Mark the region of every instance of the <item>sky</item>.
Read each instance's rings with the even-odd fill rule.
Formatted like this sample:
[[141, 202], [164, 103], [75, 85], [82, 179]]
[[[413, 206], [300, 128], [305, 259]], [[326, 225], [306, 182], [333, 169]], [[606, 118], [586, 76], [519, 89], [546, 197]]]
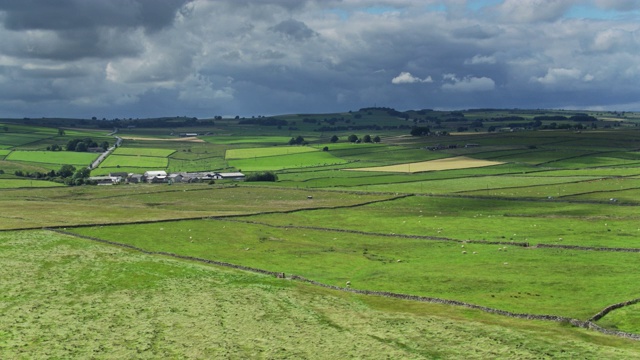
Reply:
[[404, 110], [415, 109], [455, 110], [476, 108], [577, 109], [631, 111], [640, 109], [640, 0], [19, 0], [0, 0], [0, 117], [23, 117], [140, 118], [165, 116], [214, 117], [339, 112], [375, 106]]

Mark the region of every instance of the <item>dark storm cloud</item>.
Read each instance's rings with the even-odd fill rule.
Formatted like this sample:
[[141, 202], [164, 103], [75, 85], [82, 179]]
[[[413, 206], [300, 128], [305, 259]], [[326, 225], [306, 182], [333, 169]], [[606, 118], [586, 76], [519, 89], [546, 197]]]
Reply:
[[[625, 0], [515, 0], [487, 1], [485, 7], [473, 7], [468, 0], [136, 0], [106, 0], [12, 1], [0, 0], [0, 108], [6, 113], [35, 116], [31, 111], [61, 111], [57, 115], [87, 114], [110, 117], [178, 115], [198, 116], [267, 114], [321, 111], [342, 111], [375, 105], [399, 108], [538, 107], [584, 107], [628, 109], [639, 106], [640, 55], [638, 2]], [[587, 21], [576, 16], [575, 9], [591, 15]]]
[[51, 30], [55, 31], [102, 27], [143, 27], [149, 30], [157, 30], [171, 24], [178, 9], [188, 2], [187, 0], [110, 0], [106, 1], [68, 0], [53, 1], [47, 0], [0, 0], [0, 10], [5, 13], [4, 27], [11, 30]]
[[179, 8], [188, 1], [156, 0], [120, 0], [98, 1], [72, 0], [53, 1], [41, 0], [28, 0], [20, 1], [0, 0], [0, 9], [2, 24], [9, 31], [5, 46], [5, 52], [18, 56], [69, 61], [87, 57], [108, 58], [126, 56], [133, 56], [140, 53], [141, 46], [135, 33], [137, 29], [143, 29], [148, 32], [154, 32], [171, 25]]

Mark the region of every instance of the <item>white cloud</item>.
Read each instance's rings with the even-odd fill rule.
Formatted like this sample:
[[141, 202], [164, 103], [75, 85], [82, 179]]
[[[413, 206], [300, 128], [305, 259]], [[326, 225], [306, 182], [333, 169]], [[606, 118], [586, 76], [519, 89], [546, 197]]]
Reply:
[[487, 56], [475, 55], [470, 59], [466, 59], [464, 63], [464, 64], [468, 65], [489, 64], [496, 64], [496, 58], [492, 56]]
[[413, 76], [411, 73], [407, 72], [402, 72], [397, 76], [395, 77], [391, 80], [392, 84], [396, 84], [421, 83], [429, 83], [433, 82], [431, 76], [429, 76], [423, 79]]
[[467, 92], [490, 91], [495, 89], [495, 83], [493, 79], [486, 77], [474, 77], [470, 76], [459, 79], [455, 74], [444, 74], [443, 78], [446, 82], [442, 85], [442, 89], [446, 91]]
[[552, 85], [571, 80], [579, 80], [582, 76], [580, 70], [575, 68], [550, 68], [544, 76], [540, 77], [532, 77], [532, 81], [547, 85]]

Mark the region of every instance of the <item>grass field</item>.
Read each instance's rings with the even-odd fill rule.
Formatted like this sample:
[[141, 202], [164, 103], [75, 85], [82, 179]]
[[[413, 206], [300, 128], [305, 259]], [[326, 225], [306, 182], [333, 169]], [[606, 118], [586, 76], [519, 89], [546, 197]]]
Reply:
[[285, 145], [289, 143], [290, 137], [284, 136], [203, 136], [202, 139], [210, 143], [215, 144], [231, 145], [232, 144], [253, 144], [276, 145]]
[[335, 165], [346, 164], [347, 161], [333, 156], [330, 152], [315, 151], [303, 153], [266, 157], [260, 159], [256, 158], [233, 160], [228, 161], [229, 165], [234, 167], [243, 171], [262, 171], [298, 168], [321, 167], [329, 165]]
[[[299, 275], [334, 286], [386, 291], [462, 301], [506, 311], [563, 316], [586, 320], [607, 306], [640, 297], [637, 291], [640, 241], [640, 160], [636, 114], [605, 114], [616, 121], [610, 129], [600, 120], [597, 131], [530, 130], [510, 132], [462, 131], [453, 136], [408, 136], [411, 118], [449, 132], [475, 119], [504, 128], [500, 117], [518, 115], [524, 127], [544, 110], [462, 111], [465, 116], [449, 121], [453, 113], [437, 111], [408, 112], [409, 118], [390, 116], [384, 108], [329, 115], [282, 115], [291, 126], [239, 125], [241, 119], [201, 120], [192, 128], [126, 128], [118, 133], [127, 140], [92, 175], [118, 171], [141, 173], [147, 170], [188, 171], [273, 171], [279, 176], [276, 182], [223, 182], [192, 184], [148, 184], [43, 188], [19, 186], [46, 183], [18, 178], [13, 173], [60, 169], [60, 164], [26, 149], [41, 150], [50, 144], [62, 144], [74, 137], [104, 137], [104, 130], [67, 128], [61, 137], [56, 129], [3, 121], [10, 131], [0, 130], [0, 207], [0, 277], [0, 358], [337, 358], [330, 348], [349, 358], [626, 358], [640, 358], [640, 342], [578, 328], [566, 323], [520, 320], [465, 308], [361, 295], [154, 254], [160, 251]], [[601, 326], [640, 334], [638, 304], [615, 310], [598, 321]], [[47, 226], [141, 248], [148, 253], [43, 230]], [[381, 135], [381, 144], [346, 143], [346, 136]], [[213, 133], [199, 142], [169, 136], [169, 132]], [[306, 146], [286, 146], [290, 138], [301, 135], [310, 143]], [[552, 115], [574, 116], [572, 111], [552, 111]], [[330, 121], [344, 130], [327, 130]], [[23, 152], [28, 160], [10, 158]], [[333, 134], [341, 140], [329, 143]]]
[[52, 164], [65, 164], [85, 166], [89, 165], [94, 160], [99, 156], [95, 153], [76, 152], [62, 151], [13, 151], [5, 159], [9, 161], [15, 161]]
[[120, 147], [114, 150], [113, 155], [127, 155], [147, 157], [167, 157], [176, 152], [174, 151], [176, 150], [168, 149], [142, 148], [134, 148]]
[[169, 161], [166, 157], [146, 156], [117, 155], [111, 155], [106, 158], [106, 160], [100, 164], [100, 168], [116, 168], [121, 167], [128, 168], [126, 167], [157, 169], [165, 169], [168, 165]]
[[235, 159], [248, 159], [260, 157], [265, 157], [283, 155], [295, 154], [319, 151], [316, 149], [305, 146], [283, 146], [281, 147], [256, 148], [234, 149], [228, 150], [225, 155], [226, 160]]
[[[626, 285], [640, 281], [640, 275], [633, 271], [640, 263], [636, 254], [620, 254], [544, 249], [533, 250], [509, 246], [500, 252], [497, 245], [465, 244], [462, 249], [460, 244], [346, 233], [335, 231], [268, 227], [246, 223], [211, 221], [186, 221], [175, 223], [117, 226], [97, 228], [82, 228], [71, 230], [80, 234], [126, 243], [151, 251], [162, 251], [222, 261], [287, 273], [293, 273], [333, 285], [343, 286], [347, 280], [356, 288], [454, 299], [515, 312], [558, 315], [586, 319], [608, 305], [634, 297], [637, 290]], [[454, 273], [449, 270], [452, 265], [457, 269]], [[136, 237], [126, 236], [136, 231]]]
[[0, 258], [5, 266], [0, 267], [0, 295], [3, 320], [0, 324], [0, 353], [7, 358], [205, 358], [333, 358], [337, 355], [358, 358], [508, 358], [531, 359], [543, 357], [629, 359], [637, 354], [638, 344], [585, 331], [577, 331], [551, 323], [504, 319], [473, 311], [453, 312], [446, 306], [402, 302], [339, 293], [266, 277], [134, 252], [41, 231], [33, 232], [0, 233]]
[[18, 179], [0, 179], [0, 189], [28, 188], [37, 188], [44, 187], [42, 188], [55, 187], [60, 187], [65, 185], [59, 183], [48, 181], [40, 180]]

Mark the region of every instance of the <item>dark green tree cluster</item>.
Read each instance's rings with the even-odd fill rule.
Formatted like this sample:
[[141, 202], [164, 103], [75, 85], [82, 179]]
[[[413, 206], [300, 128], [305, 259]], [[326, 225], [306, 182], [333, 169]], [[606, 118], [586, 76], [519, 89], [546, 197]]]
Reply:
[[106, 151], [108, 149], [109, 145], [107, 141], [103, 141], [99, 146], [97, 142], [90, 138], [85, 138], [83, 139], [73, 139], [68, 142], [66, 146], [66, 151], [86, 152], [90, 148], [95, 148], [99, 147]]
[[273, 172], [269, 171], [264, 171], [266, 172], [261, 172], [249, 174], [246, 178], [245, 180], [251, 182], [256, 182], [260, 181], [265, 182], [274, 182], [278, 180], [277, 174]]
[[288, 143], [290, 145], [304, 145], [308, 144], [302, 136], [298, 136], [295, 138], [291, 138]]
[[429, 127], [413, 127], [410, 133], [412, 137], [413, 136], [425, 136], [430, 134], [430, 132], [431, 132]]

